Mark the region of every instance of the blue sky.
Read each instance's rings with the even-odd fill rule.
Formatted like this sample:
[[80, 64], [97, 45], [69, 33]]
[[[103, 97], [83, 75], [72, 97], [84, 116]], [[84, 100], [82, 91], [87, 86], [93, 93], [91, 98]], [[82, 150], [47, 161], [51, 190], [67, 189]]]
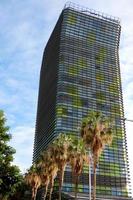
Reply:
[[[37, 103], [39, 75], [43, 51], [47, 41], [52, 31], [62, 9], [67, 1], [61, 0], [5, 0], [0, 0], [0, 25], [1, 29], [0, 34], [0, 78], [1, 82], [0, 87], [0, 108], [4, 110], [10, 126], [13, 138], [10, 144], [15, 147], [17, 151], [15, 158], [15, 163], [20, 166], [23, 171], [30, 166], [32, 159], [33, 145]], [[118, 17], [121, 19], [122, 30], [120, 48], [120, 59], [123, 89], [125, 112], [125, 116], [130, 119], [133, 119], [133, 72], [132, 68], [133, 64], [133, 8], [133, 1], [131, 0], [71, 0], [72, 2]], [[131, 171], [133, 171], [132, 144], [133, 144], [133, 123], [129, 122], [126, 123], [129, 152]], [[133, 172], [132, 175], [132, 183], [133, 181]]]

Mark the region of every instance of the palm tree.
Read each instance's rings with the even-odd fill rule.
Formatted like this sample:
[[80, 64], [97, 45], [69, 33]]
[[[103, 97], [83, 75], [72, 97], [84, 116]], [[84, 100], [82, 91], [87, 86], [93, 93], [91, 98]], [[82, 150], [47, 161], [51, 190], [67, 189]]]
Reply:
[[79, 176], [81, 175], [83, 168], [83, 167], [85, 163], [88, 164], [89, 162], [87, 154], [83, 140], [79, 138], [75, 137], [73, 137], [72, 143], [69, 148], [69, 163], [72, 169], [72, 173], [75, 178], [75, 200], [77, 200], [77, 196], [78, 186]]
[[53, 191], [54, 181], [57, 175], [58, 170], [58, 166], [55, 160], [55, 155], [54, 155], [51, 147], [50, 146], [48, 150], [49, 154], [49, 155], [48, 170], [49, 168], [48, 172], [49, 170], [50, 184], [50, 189], [49, 196], [49, 200], [51, 200], [51, 196]]
[[82, 121], [81, 134], [82, 138], [86, 145], [86, 147], [90, 149], [92, 153], [93, 159], [93, 169], [94, 173], [93, 194], [93, 200], [97, 199], [96, 198], [96, 170], [100, 155], [105, 147], [105, 145], [108, 145], [112, 143], [113, 135], [113, 124], [109, 118], [105, 117], [101, 112], [91, 111], [87, 117]]
[[54, 184], [54, 180], [57, 175], [58, 168], [53, 155], [49, 147], [47, 150], [48, 151], [43, 151], [40, 156], [40, 158], [38, 162], [38, 166], [40, 167], [41, 171], [41, 175], [42, 183], [45, 187], [45, 191], [44, 193], [43, 200], [45, 200], [47, 195], [48, 187], [50, 184], [50, 189], [49, 200], [51, 200], [51, 197], [53, 189]]
[[48, 164], [47, 166], [48, 160], [47, 151], [43, 151], [40, 155], [40, 156], [37, 162], [37, 165], [40, 170], [41, 173], [40, 173], [42, 184], [42, 186], [46, 187], [45, 188], [44, 192], [42, 196], [42, 199], [45, 200], [47, 195], [48, 188], [50, 181], [50, 179], [48, 169]]
[[48, 173], [48, 169], [47, 168], [42, 170], [44, 171], [40, 173], [42, 173], [41, 176], [42, 182], [42, 186], [46, 187], [45, 188], [44, 192], [42, 196], [42, 200], [45, 200], [47, 195], [48, 187], [50, 182], [50, 178]]
[[68, 156], [68, 149], [71, 142], [71, 137], [66, 135], [67, 134], [60, 134], [53, 142], [51, 146], [51, 150], [53, 153], [55, 159], [55, 163], [56, 162], [58, 166], [59, 180], [59, 200], [61, 200], [61, 192], [64, 179], [64, 172], [67, 164]]
[[32, 188], [32, 198], [30, 199], [35, 200], [36, 198], [37, 191], [41, 184], [41, 180], [40, 173], [37, 167], [36, 168], [36, 164], [33, 164], [26, 174], [25, 175], [25, 180], [26, 184], [30, 185]]

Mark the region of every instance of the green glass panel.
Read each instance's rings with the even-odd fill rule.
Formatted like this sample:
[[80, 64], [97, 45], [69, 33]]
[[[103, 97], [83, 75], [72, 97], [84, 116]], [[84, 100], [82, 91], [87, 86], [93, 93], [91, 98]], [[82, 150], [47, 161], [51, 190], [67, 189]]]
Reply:
[[78, 72], [77, 66], [75, 65], [71, 65], [68, 70], [68, 72], [70, 75], [77, 76]]
[[114, 138], [112, 144], [113, 147], [117, 147], [118, 146], [116, 138]]
[[74, 14], [70, 13], [69, 12], [67, 19], [67, 24], [74, 25], [76, 24], [77, 20], [77, 15], [73, 13]]
[[99, 82], [104, 82], [104, 74], [100, 73], [96, 73], [96, 80]]
[[57, 106], [56, 111], [57, 118], [58, 117], [67, 116], [68, 112], [67, 108], [64, 106]]
[[89, 167], [88, 165], [87, 165], [83, 167], [83, 171], [84, 173], [88, 173]]
[[95, 31], [91, 31], [88, 33], [87, 40], [88, 44], [92, 44], [91, 45], [95, 43], [96, 39], [96, 32]]
[[75, 108], [76, 107], [81, 108], [82, 106], [82, 100], [80, 98], [76, 99], [78, 98], [74, 98], [72, 104]]
[[83, 192], [83, 185], [82, 184], [78, 184], [78, 192]]
[[96, 59], [96, 64], [99, 65], [104, 63], [106, 57], [107, 51], [108, 50], [104, 47], [101, 47], [95, 59]]
[[72, 95], [77, 95], [78, 93], [78, 91], [76, 87], [72, 86], [67, 86], [67, 92]]
[[57, 116], [60, 117], [62, 116], [62, 108], [61, 107], [57, 107], [56, 112]]
[[96, 96], [98, 99], [102, 99], [105, 100], [106, 98], [105, 94], [102, 92], [96, 92]]
[[103, 99], [97, 99], [96, 102], [99, 103], [105, 103], [107, 101]]
[[114, 85], [112, 88], [112, 85], [108, 87], [109, 92], [115, 94], [119, 95], [119, 92], [118, 87], [117, 89]]
[[78, 65], [78, 69], [81, 70], [88, 67], [87, 65], [87, 61], [86, 60], [82, 58], [83, 59], [78, 59], [76, 63]]

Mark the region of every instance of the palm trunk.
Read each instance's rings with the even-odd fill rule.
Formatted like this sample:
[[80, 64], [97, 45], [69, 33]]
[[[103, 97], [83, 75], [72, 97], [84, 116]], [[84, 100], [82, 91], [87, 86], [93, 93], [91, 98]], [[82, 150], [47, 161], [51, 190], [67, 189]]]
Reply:
[[35, 188], [34, 195], [34, 200], [36, 200], [37, 190], [37, 188]]
[[96, 167], [94, 165], [94, 174], [93, 187], [93, 200], [96, 200]]
[[59, 200], [61, 200], [61, 195], [62, 187], [64, 179], [64, 175], [65, 167], [64, 165], [60, 171], [59, 176]]
[[36, 199], [34, 198], [35, 194], [35, 188], [32, 188], [32, 195], [31, 200], [32, 200]]
[[89, 150], [89, 200], [91, 200], [91, 155]]
[[77, 196], [78, 188], [78, 184], [79, 176], [77, 176], [79, 175], [75, 176], [75, 200], [77, 200]]
[[45, 187], [45, 190], [44, 195], [42, 199], [45, 200], [47, 195], [48, 187], [48, 182]]
[[51, 200], [51, 198], [53, 190], [54, 182], [54, 178], [51, 178], [50, 185], [49, 200]]
[[33, 188], [32, 191], [32, 198], [30, 199], [35, 200], [36, 200], [37, 190], [37, 188]]

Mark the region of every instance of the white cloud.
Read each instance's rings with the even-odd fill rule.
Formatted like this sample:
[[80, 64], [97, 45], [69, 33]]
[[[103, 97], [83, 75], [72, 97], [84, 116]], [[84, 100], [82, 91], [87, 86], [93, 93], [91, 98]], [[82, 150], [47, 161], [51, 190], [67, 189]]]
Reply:
[[24, 171], [31, 165], [32, 161], [33, 148], [33, 144], [34, 134], [35, 132], [33, 127], [25, 126], [18, 126], [20, 127], [15, 127], [15, 128], [11, 130], [12, 134], [12, 139], [10, 143], [10, 145], [14, 147], [16, 150], [15, 158], [14, 163], [18, 165], [22, 171]]

